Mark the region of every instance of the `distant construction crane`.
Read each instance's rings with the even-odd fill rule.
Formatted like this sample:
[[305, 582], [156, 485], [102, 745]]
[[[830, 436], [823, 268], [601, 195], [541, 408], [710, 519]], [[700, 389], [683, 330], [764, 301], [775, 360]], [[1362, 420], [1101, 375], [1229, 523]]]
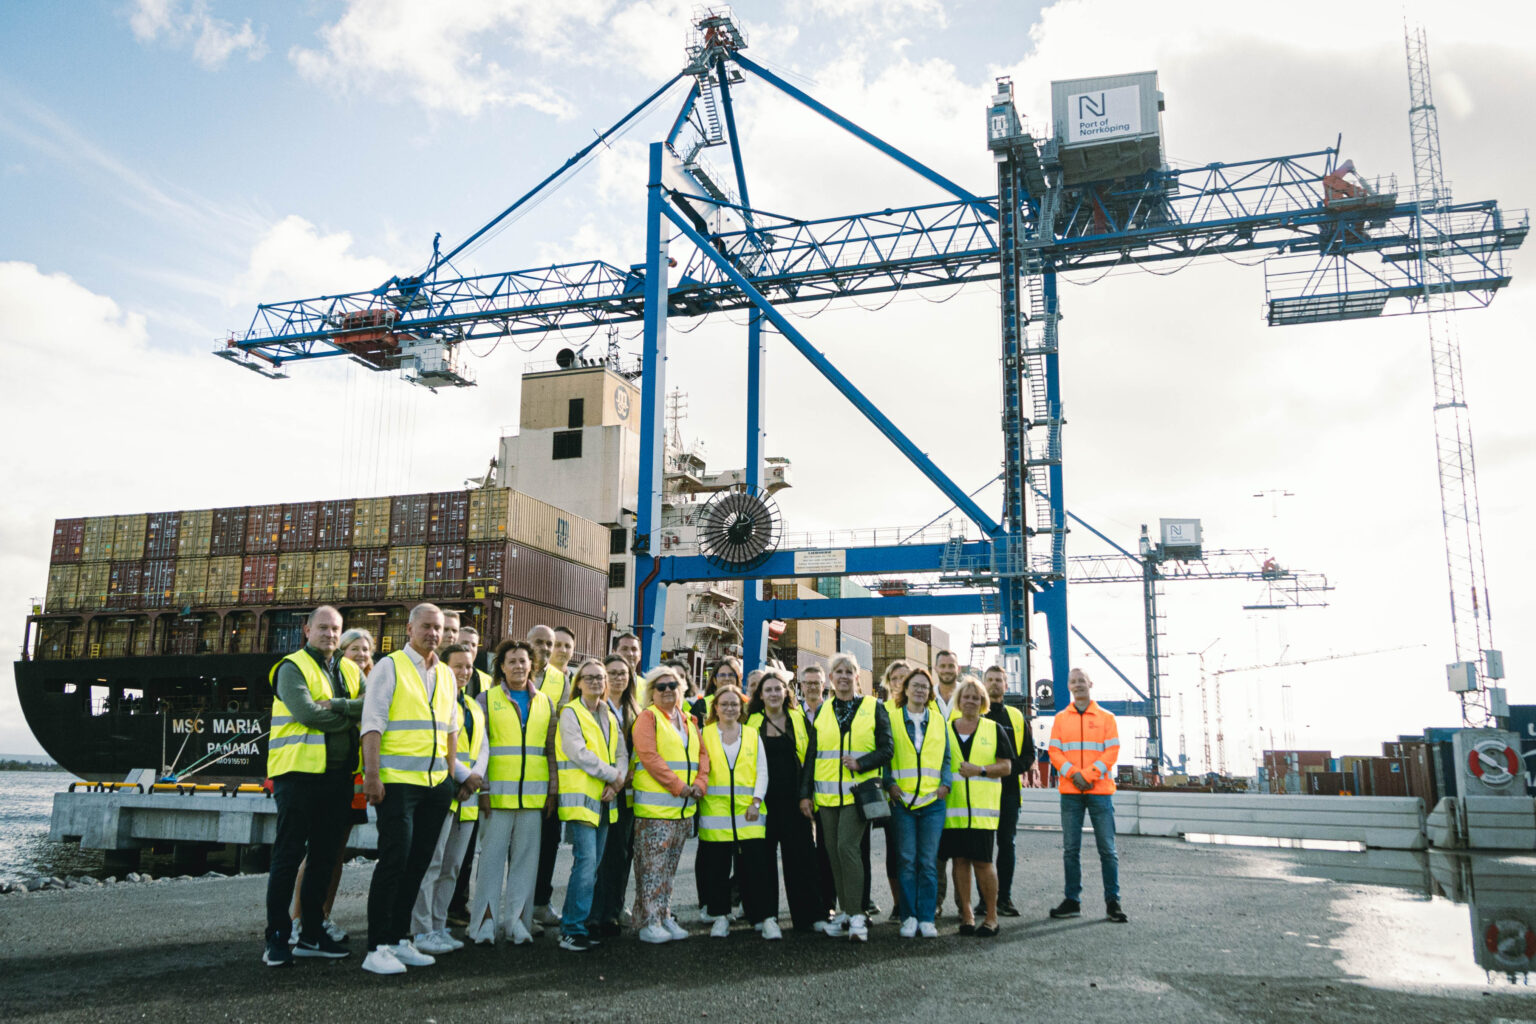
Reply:
[[1489, 721], [1502, 701], [1503, 688], [1490, 694], [1484, 680], [1501, 680], [1504, 675], [1502, 653], [1493, 648], [1492, 607], [1488, 597], [1472, 431], [1463, 382], [1460, 344], [1451, 312], [1458, 306], [1455, 276], [1449, 264], [1461, 245], [1456, 234], [1464, 227], [1451, 204], [1450, 188], [1443, 175], [1436, 107], [1433, 100], [1427, 40], [1423, 26], [1404, 26], [1411, 105], [1409, 115], [1416, 197], [1420, 208], [1417, 248], [1432, 363], [1435, 436], [1455, 660], [1447, 667], [1449, 687], [1460, 696], [1463, 724], [1479, 726]]

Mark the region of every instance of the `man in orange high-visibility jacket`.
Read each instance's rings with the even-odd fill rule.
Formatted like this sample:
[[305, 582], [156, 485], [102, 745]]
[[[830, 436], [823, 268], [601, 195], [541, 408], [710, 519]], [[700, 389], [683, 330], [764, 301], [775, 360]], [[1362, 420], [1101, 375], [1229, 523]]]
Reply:
[[1122, 924], [1128, 920], [1119, 903], [1118, 860], [1113, 809], [1114, 769], [1119, 752], [1119, 740], [1115, 717], [1090, 699], [1092, 680], [1079, 668], [1072, 668], [1067, 685], [1073, 702], [1055, 715], [1048, 753], [1059, 778], [1065, 884], [1065, 899], [1049, 913], [1052, 918], [1080, 917], [1082, 884], [1080, 858], [1082, 824], [1086, 812], [1091, 820], [1100, 861], [1107, 917]]

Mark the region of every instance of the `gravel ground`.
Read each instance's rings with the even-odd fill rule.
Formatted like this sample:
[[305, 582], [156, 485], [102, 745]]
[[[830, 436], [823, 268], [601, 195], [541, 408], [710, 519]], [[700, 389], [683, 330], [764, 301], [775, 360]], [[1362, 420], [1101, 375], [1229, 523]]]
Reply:
[[[1084, 919], [1055, 922], [1044, 913], [1059, 896], [1059, 832], [1023, 831], [1015, 896], [1026, 917], [1005, 920], [1001, 937], [988, 941], [956, 936], [954, 913], [940, 920], [940, 940], [901, 940], [894, 924], [877, 924], [867, 946], [789, 932], [776, 944], [743, 927], [725, 940], [712, 940], [698, 924], [690, 941], [650, 947], [626, 936], [583, 955], [560, 952], [548, 935], [531, 947], [468, 948], [401, 977], [379, 979], [360, 970], [369, 866], [348, 867], [335, 916], [353, 935], [353, 957], [272, 970], [260, 964], [265, 877], [170, 881], [0, 896], [0, 1021], [433, 1021], [437, 1022], [558, 1021], [788, 1020], [796, 1022], [1060, 1020], [1149, 1021], [1479, 1021], [1536, 1019], [1536, 998], [1506, 984], [1373, 981], [1344, 974], [1344, 949], [1356, 965], [1377, 941], [1399, 967], [1416, 952], [1455, 951], [1471, 966], [1467, 927], [1406, 935], [1361, 924], [1360, 906], [1380, 907], [1383, 922], [1428, 901], [1391, 889], [1293, 878], [1282, 855], [1131, 836], [1121, 838], [1123, 894], [1131, 925], [1104, 921], [1089, 844]], [[678, 919], [696, 919], [690, 851], [676, 884]], [[875, 901], [890, 908], [884, 880], [878, 879]], [[557, 880], [567, 872], [569, 851], [563, 849]], [[884, 863], [878, 832], [874, 864]]]

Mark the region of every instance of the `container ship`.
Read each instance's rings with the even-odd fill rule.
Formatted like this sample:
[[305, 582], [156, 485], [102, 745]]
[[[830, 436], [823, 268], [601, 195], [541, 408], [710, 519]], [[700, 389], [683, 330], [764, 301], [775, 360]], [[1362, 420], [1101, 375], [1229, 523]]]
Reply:
[[405, 646], [408, 609], [425, 600], [455, 611], [480, 633], [483, 651], [540, 623], [567, 625], [577, 634], [577, 652], [601, 653], [608, 649], [609, 528], [507, 487], [459, 491], [67, 519], [55, 523], [45, 602], [29, 616], [15, 676], [20, 705], [34, 736], [59, 766], [87, 780], [114, 781], [144, 767], [203, 783], [257, 780], [265, 774], [271, 666], [302, 644], [302, 625], [319, 603], [338, 606], [347, 628], [364, 627], [376, 637], [375, 658]]

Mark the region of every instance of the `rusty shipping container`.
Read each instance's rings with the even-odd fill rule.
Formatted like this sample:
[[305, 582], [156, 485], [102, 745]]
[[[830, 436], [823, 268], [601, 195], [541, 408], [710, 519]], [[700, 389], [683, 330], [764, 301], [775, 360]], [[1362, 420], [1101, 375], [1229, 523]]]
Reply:
[[608, 528], [526, 495], [504, 488], [486, 488], [470, 491], [469, 540], [474, 541], [508, 540], [595, 568], [606, 570], [609, 556], [610, 532]]
[[316, 603], [344, 601], [348, 598], [348, 589], [351, 565], [351, 552], [346, 550], [318, 551], [313, 555], [313, 564], [311, 597]]
[[77, 563], [81, 561], [84, 538], [85, 518], [73, 518], [56, 520], [50, 555], [50, 564], [56, 565]]
[[601, 617], [606, 615], [608, 584], [606, 573], [533, 548], [513, 544], [507, 553], [503, 590], [514, 598], [526, 599], [548, 607], [567, 608], [579, 613]]
[[85, 562], [98, 562], [111, 560], [115, 525], [115, 517], [109, 516], [85, 517], [82, 526], [82, 541], [80, 561]]
[[49, 569], [44, 608], [47, 613], [53, 614], [77, 611], [80, 607], [79, 580], [81, 567], [77, 564], [54, 564]]
[[208, 559], [207, 583], [203, 605], [216, 607], [237, 605], [241, 603], [241, 595], [243, 564], [243, 555], [227, 555]]
[[148, 515], [140, 513], [135, 514], [115, 516], [111, 557], [113, 561], [137, 561], [144, 557], [145, 538]]
[[347, 598], [352, 601], [376, 601], [385, 599], [389, 572], [389, 549], [385, 546], [384, 547], [354, 548], [351, 553]]
[[250, 554], [245, 556], [242, 565], [240, 595], [240, 603], [244, 605], [264, 605], [274, 603], [275, 599], [278, 556], [274, 554]]
[[352, 541], [353, 521], [356, 504], [354, 499], [320, 501], [314, 546], [318, 550], [334, 550], [350, 548]]
[[283, 506], [279, 504], [249, 506], [247, 512], [245, 544], [244, 550], [246, 554], [265, 554], [276, 553], [280, 546]]
[[238, 556], [244, 554], [246, 528], [247, 508], [242, 506], [212, 510], [209, 554], [214, 557]]
[[355, 499], [353, 514], [351, 548], [356, 549], [363, 548], [388, 547], [390, 540], [392, 499], [388, 497]]
[[320, 502], [283, 504], [279, 543], [279, 552], [309, 552], [315, 549], [320, 510]]
[[198, 558], [205, 558], [210, 555], [213, 518], [214, 510], [209, 509], [181, 511], [178, 535], [177, 557], [181, 559]]
[[200, 607], [209, 604], [208, 595], [208, 574], [210, 559], [206, 557], [184, 557], [177, 560], [174, 587], [174, 602], [177, 607]]
[[394, 496], [391, 501], [389, 544], [392, 548], [422, 545], [426, 543], [430, 513], [431, 495], [424, 494]]
[[181, 512], [163, 512], [147, 515], [144, 554], [145, 559], [173, 559], [178, 557]]
[[478, 597], [477, 590], [483, 593], [497, 593], [502, 591], [505, 578], [507, 560], [511, 546], [505, 542], [495, 541], [473, 542], [466, 545], [466, 562], [465, 571], [468, 596]]
[[310, 603], [312, 597], [315, 555], [310, 551], [297, 551], [279, 554], [277, 564], [275, 599], [279, 604]]
[[468, 526], [470, 494], [465, 491], [435, 492], [430, 498], [426, 543], [433, 544], [464, 543], [468, 538]]
[[136, 561], [115, 561], [111, 563], [107, 604], [107, 609], [115, 611], [134, 610], [142, 607], [142, 596], [141, 592], [143, 568], [142, 560]]
[[176, 560], [172, 558], [152, 558], [144, 560], [142, 582], [142, 607], [146, 609], [159, 609], [173, 606], [175, 592]]
[[465, 544], [428, 544], [425, 549], [424, 596], [433, 599], [455, 599], [465, 596], [467, 584], [465, 561], [466, 557]]

